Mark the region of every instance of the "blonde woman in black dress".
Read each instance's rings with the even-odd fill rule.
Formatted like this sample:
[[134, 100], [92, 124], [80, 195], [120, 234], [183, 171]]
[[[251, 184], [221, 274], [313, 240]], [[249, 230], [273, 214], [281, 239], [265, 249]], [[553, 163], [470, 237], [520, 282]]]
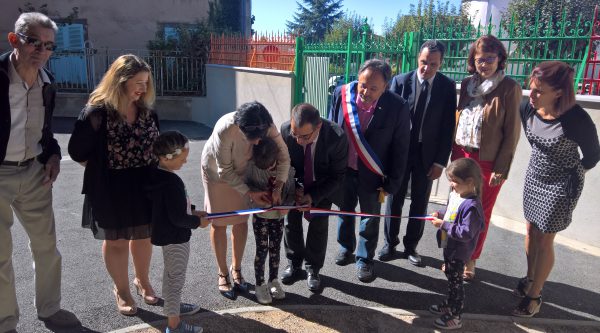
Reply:
[[575, 101], [573, 85], [573, 69], [563, 62], [549, 61], [540, 64], [534, 69], [530, 77], [530, 100], [522, 103], [520, 109], [523, 127], [527, 138], [532, 147], [532, 152], [525, 179], [523, 205], [525, 217], [527, 221], [527, 234], [525, 240], [525, 247], [528, 265], [527, 276], [522, 278], [513, 293], [524, 298], [513, 311], [513, 315], [521, 317], [532, 317], [538, 312], [542, 303], [541, 290], [553, 267], [554, 261], [553, 241], [557, 233], [567, 228], [572, 221], [572, 214], [583, 188], [585, 172], [595, 166], [600, 159], [600, 147], [595, 126], [591, 118]]

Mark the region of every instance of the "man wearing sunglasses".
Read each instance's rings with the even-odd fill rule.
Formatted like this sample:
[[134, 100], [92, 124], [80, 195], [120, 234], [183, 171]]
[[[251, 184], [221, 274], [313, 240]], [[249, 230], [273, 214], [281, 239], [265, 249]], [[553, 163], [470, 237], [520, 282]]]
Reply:
[[[341, 199], [340, 192], [347, 166], [348, 144], [344, 131], [336, 124], [320, 117], [319, 111], [313, 106], [307, 103], [295, 105], [292, 111], [291, 120], [281, 125], [281, 133], [290, 154], [291, 164], [296, 170], [296, 179], [303, 184], [303, 193], [297, 193], [296, 204], [325, 209], [331, 209], [333, 203], [339, 206]], [[282, 274], [281, 281], [285, 284], [291, 284], [304, 277], [301, 267], [304, 261], [307, 272], [307, 288], [313, 292], [319, 292], [321, 288], [320, 270], [323, 266], [325, 258], [328, 235], [328, 215], [313, 215], [297, 210], [291, 210], [287, 217], [287, 223], [285, 227], [285, 246], [286, 254], [289, 264]], [[302, 222], [303, 216], [309, 222], [307, 235], [305, 243]]]
[[10, 230], [13, 223], [13, 212], [18, 218], [30, 240], [29, 246], [34, 260], [36, 297], [35, 302], [38, 318], [50, 325], [66, 327], [80, 325], [79, 320], [71, 313], [60, 308], [61, 272], [61, 257], [56, 246], [55, 224], [52, 206], [52, 184], [56, 179], [60, 170], [60, 148], [51, 130], [51, 122], [56, 92], [50, 72], [43, 68], [53, 51], [55, 34], [58, 29], [55, 23], [46, 16], [39, 13], [22, 13], [15, 24], [15, 31], [8, 34], [8, 40], [14, 51], [0, 55], [0, 294], [2, 298], [0, 305], [0, 332], [15, 332], [19, 317], [19, 312], [15, 290], [15, 278], [12, 263], [12, 238]]

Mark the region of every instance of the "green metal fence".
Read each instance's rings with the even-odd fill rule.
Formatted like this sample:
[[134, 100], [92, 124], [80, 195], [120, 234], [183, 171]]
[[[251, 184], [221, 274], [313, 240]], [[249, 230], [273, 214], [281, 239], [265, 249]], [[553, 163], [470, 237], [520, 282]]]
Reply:
[[[435, 17], [427, 24], [422, 25], [420, 31], [406, 33], [402, 36], [385, 38], [368, 33], [368, 27], [365, 23], [360, 32], [349, 31], [347, 40], [339, 43], [306, 43], [300, 36], [296, 40], [295, 92], [294, 103], [307, 102], [316, 106], [323, 115], [327, 114], [331, 92], [338, 85], [356, 79], [358, 68], [363, 61], [372, 58], [380, 58], [390, 63], [394, 74], [407, 72], [417, 67], [417, 56], [420, 45], [427, 39], [436, 39], [441, 41], [447, 46], [442, 72], [458, 82], [468, 75], [466, 63], [470, 44], [484, 34], [493, 34], [503, 42], [509, 53], [506, 74], [517, 80], [525, 87], [527, 76], [538, 63], [547, 60], [559, 60], [571, 64], [577, 72], [575, 85], [577, 89], [583, 74], [592, 27], [592, 21], [583, 21], [581, 14], [574, 22], [567, 19], [566, 10], [560, 20], [541, 23], [538, 15], [534, 25], [513, 18], [500, 20], [498, 24], [476, 25], [461, 18]], [[488, 22], [494, 22], [490, 16]]]
[[432, 24], [422, 29], [419, 38], [419, 42], [429, 39], [436, 39], [443, 42], [447, 48], [442, 72], [457, 81], [462, 80], [465, 76], [469, 75], [466, 71], [466, 62], [470, 44], [484, 34], [493, 34], [501, 40], [507, 49], [509, 55], [505, 72], [524, 86], [527, 77], [533, 68], [539, 63], [546, 60], [558, 60], [570, 64], [579, 74], [575, 83], [577, 85], [581, 79], [581, 72], [577, 70], [585, 64], [586, 50], [591, 35], [592, 21], [582, 21], [582, 14], [573, 22], [567, 19], [567, 12], [564, 11], [560, 20], [542, 23], [538, 13], [533, 26], [524, 20], [517, 20], [513, 17], [500, 20], [498, 25], [491, 24], [492, 16], [488, 19], [489, 24], [485, 25], [464, 24], [458, 20], [452, 20], [449, 25], [448, 22], [436, 22], [436, 18], [433, 18]]
[[294, 95], [294, 103], [306, 102], [315, 105], [320, 111], [323, 116], [327, 115], [331, 95], [337, 86], [356, 79], [359, 65], [370, 58], [379, 58], [384, 59], [391, 64], [394, 74], [403, 72], [405, 68], [407, 59], [404, 52], [407, 42], [406, 38], [382, 38], [368, 33], [368, 26], [364, 25], [361, 32], [357, 33], [349, 29], [347, 41], [336, 43], [306, 43], [302, 37], [296, 38], [296, 60], [295, 75], [296, 79]]

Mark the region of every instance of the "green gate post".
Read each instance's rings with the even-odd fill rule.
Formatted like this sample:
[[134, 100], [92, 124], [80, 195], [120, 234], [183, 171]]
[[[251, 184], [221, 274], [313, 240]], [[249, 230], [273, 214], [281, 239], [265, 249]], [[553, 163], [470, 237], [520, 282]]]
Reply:
[[294, 105], [305, 102], [304, 101], [303, 91], [304, 87], [304, 63], [303, 52], [304, 46], [302, 37], [296, 37], [295, 56], [295, 76], [294, 101]]
[[361, 60], [361, 64], [365, 62], [366, 60], [366, 51], [367, 45], [366, 47], [367, 35], [369, 30], [369, 26], [367, 22], [367, 18], [365, 18], [362, 27], [361, 25], [362, 35], [362, 41]]
[[348, 83], [349, 81], [348, 82], [350, 75], [351, 67], [352, 47], [353, 32], [352, 29], [349, 29], [348, 32], [347, 48], [346, 57], [346, 66], [345, 70], [344, 83]]

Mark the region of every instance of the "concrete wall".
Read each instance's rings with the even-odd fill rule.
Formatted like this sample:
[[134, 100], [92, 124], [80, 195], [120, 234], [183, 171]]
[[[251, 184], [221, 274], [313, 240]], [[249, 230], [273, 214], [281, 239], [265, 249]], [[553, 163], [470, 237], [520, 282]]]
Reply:
[[[573, 222], [565, 231], [561, 232], [563, 236], [596, 246], [600, 229], [600, 224], [595, 220], [600, 214], [599, 196], [600, 182], [600, 164], [593, 169], [587, 172], [585, 178], [585, 185], [583, 191], [573, 215]], [[525, 222], [522, 203], [525, 174], [530, 158], [531, 148], [522, 130], [521, 137], [519, 141], [508, 179], [504, 184], [501, 190], [492, 214], [505, 217], [513, 220]], [[594, 96], [582, 96], [578, 95], [577, 99], [579, 104], [587, 110], [596, 125], [596, 129], [600, 132], [600, 97]], [[431, 195], [435, 194], [435, 201], [445, 202], [449, 191], [449, 185], [444, 175], [435, 184]], [[529, 91], [523, 90], [524, 99], [528, 99]], [[435, 191], [437, 185], [437, 193]]]
[[263, 104], [271, 114], [275, 123], [278, 127], [289, 118], [293, 97], [293, 72], [286, 71], [217, 65], [206, 65], [207, 89], [208, 106], [205, 110], [195, 111], [193, 120], [212, 127], [222, 115], [231, 112], [244, 103], [256, 100]]
[[[87, 21], [87, 40], [91, 41], [95, 48], [106, 47], [116, 49], [145, 49], [147, 41], [152, 40], [157, 30], [157, 23], [193, 23], [197, 20], [202, 20], [208, 17], [208, 0], [106, 0], [100, 1], [78, 0], [30, 0], [26, 1], [4, 0], [0, 13], [0, 50], [8, 50], [9, 46], [6, 37], [7, 33], [14, 30], [14, 23], [19, 15], [18, 8], [28, 1], [37, 8], [41, 5], [47, 3], [50, 17], [63, 17], [68, 15], [74, 6], [79, 8], [78, 18]], [[250, 6], [247, 6], [248, 15], [249, 19]]]
[[[206, 97], [186, 97], [188, 96], [176, 97], [167, 96], [163, 97], [157, 97], [155, 105], [155, 109], [160, 119], [165, 120], [173, 120], [188, 121], [193, 120], [195, 113], [205, 110], [208, 103]], [[64, 93], [57, 94], [57, 105], [54, 114], [57, 117], [77, 117], [82, 109], [85, 105], [89, 96], [88, 94]]]

